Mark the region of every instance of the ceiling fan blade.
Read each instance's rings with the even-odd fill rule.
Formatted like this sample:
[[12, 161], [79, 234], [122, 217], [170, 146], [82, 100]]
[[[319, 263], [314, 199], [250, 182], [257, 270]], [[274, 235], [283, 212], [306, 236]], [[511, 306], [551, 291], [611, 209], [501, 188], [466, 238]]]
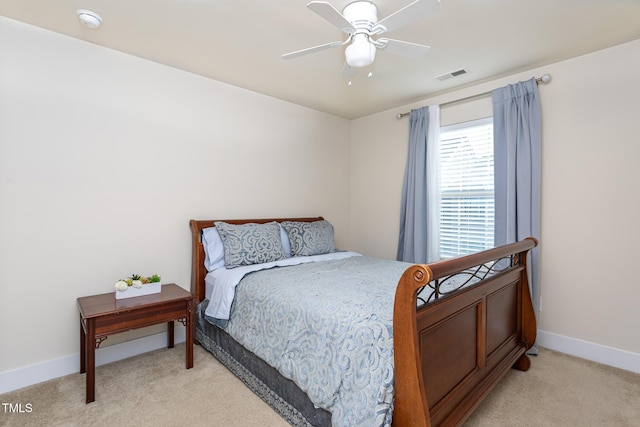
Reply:
[[374, 26], [373, 31], [379, 31], [380, 33], [393, 31], [410, 23], [439, 10], [440, 6], [440, 0], [417, 0], [401, 9], [381, 20]]
[[313, 1], [307, 4], [307, 7], [326, 20], [343, 31], [348, 34], [352, 34], [355, 30], [349, 21], [347, 21], [345, 17], [329, 3], [324, 1]]
[[385, 38], [381, 38], [376, 41], [385, 45], [379, 49], [396, 54], [410, 57], [414, 58], [418, 58], [423, 56], [427, 54], [431, 48], [428, 46], [409, 42]]
[[338, 41], [333, 42], [308, 48], [303, 49], [296, 51], [284, 54], [282, 56], [283, 59], [291, 59], [308, 54], [313, 53], [327, 49], [335, 47], [342, 46], [346, 42]]
[[350, 77], [356, 74], [357, 71], [356, 68], [349, 66], [349, 64], [345, 62], [341, 74], [341, 76], [345, 78]]

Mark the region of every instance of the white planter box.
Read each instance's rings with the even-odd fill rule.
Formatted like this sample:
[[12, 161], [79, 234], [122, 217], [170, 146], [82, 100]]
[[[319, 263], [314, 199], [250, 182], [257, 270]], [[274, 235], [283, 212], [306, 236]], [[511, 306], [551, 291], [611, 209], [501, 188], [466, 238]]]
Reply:
[[136, 288], [130, 285], [125, 291], [115, 291], [115, 297], [117, 300], [122, 299], [135, 297], [153, 294], [161, 292], [161, 282], [152, 282], [154, 283], [143, 284], [140, 288]]

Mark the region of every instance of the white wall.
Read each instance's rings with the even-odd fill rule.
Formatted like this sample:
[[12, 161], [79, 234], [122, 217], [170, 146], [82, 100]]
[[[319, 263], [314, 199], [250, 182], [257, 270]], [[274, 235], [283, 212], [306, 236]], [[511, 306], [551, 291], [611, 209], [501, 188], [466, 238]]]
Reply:
[[[485, 83], [350, 122], [318, 112], [5, 19], [0, 17], [0, 296], [0, 382], [31, 374], [35, 383], [61, 364], [70, 372], [77, 371], [78, 329], [76, 297], [110, 291], [116, 279], [133, 273], [158, 274], [187, 288], [190, 280], [190, 248], [188, 219], [247, 217], [323, 215], [335, 223], [338, 245], [380, 257], [395, 258], [402, 179], [406, 157], [407, 119], [397, 120], [394, 114], [430, 103], [442, 103], [545, 73], [553, 74], [553, 82], [540, 88], [543, 114], [542, 311], [539, 324], [544, 341], [575, 354], [576, 343], [587, 343], [576, 353], [587, 358], [594, 348], [630, 355], [629, 366], [638, 366], [640, 354], [640, 311], [636, 310], [640, 292], [633, 268], [640, 228], [636, 219], [639, 206], [638, 139], [634, 124], [640, 112], [637, 101], [640, 66], [640, 41]], [[443, 125], [491, 115], [490, 100], [486, 98], [442, 108]], [[112, 360], [127, 352], [113, 345], [98, 352], [97, 358], [115, 348]], [[112, 336], [103, 346], [123, 340]]]
[[[400, 194], [407, 152], [408, 119], [397, 120], [394, 115], [420, 106], [446, 102], [547, 73], [554, 78], [548, 85], [539, 85], [543, 120], [541, 271], [542, 311], [538, 322], [541, 342], [568, 352], [580, 347], [579, 356], [616, 365], [616, 361], [589, 353], [614, 350], [608, 354], [631, 359], [625, 368], [640, 371], [640, 288], [635, 267], [640, 237], [640, 188], [640, 138], [637, 131], [637, 122], [640, 115], [640, 39], [616, 47], [485, 83], [388, 111], [351, 121], [351, 187], [350, 232], [352, 249], [376, 256], [395, 258], [399, 225]], [[491, 100], [487, 97], [471, 102], [442, 107], [442, 124], [460, 122], [491, 115]]]
[[[346, 246], [348, 218], [349, 121], [224, 84], [0, 17], [0, 264], [0, 374], [59, 358], [77, 357], [79, 349], [77, 297], [113, 291], [115, 280], [133, 273], [162, 275], [164, 281], [189, 287], [191, 250], [189, 218], [212, 219], [323, 215], [335, 225], [337, 245]], [[119, 342], [114, 335], [102, 345]]]

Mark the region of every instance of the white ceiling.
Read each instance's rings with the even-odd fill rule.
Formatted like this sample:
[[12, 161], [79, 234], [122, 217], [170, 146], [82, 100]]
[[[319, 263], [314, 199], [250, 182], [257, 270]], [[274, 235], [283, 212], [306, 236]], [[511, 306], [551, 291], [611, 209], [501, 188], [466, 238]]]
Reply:
[[[280, 59], [283, 53], [344, 39], [345, 34], [305, 7], [306, 0], [0, 0], [0, 15], [237, 86], [350, 119], [400, 106], [465, 85], [542, 66], [640, 38], [640, 0], [442, 0], [439, 12], [396, 31], [388, 33], [388, 37], [432, 46], [430, 53], [422, 59], [409, 59], [379, 50], [373, 66], [359, 70], [350, 87], [341, 75], [344, 58], [343, 48], [336, 48], [289, 60]], [[104, 21], [100, 29], [92, 30], [78, 22], [76, 9], [89, 9], [101, 15]], [[379, 20], [409, 4], [414, 0], [376, 0]], [[465, 66], [469, 73], [443, 82], [434, 78], [439, 75]], [[340, 11], [351, 0], [333, 0], [332, 4]], [[373, 71], [373, 77], [367, 78], [368, 71]]]

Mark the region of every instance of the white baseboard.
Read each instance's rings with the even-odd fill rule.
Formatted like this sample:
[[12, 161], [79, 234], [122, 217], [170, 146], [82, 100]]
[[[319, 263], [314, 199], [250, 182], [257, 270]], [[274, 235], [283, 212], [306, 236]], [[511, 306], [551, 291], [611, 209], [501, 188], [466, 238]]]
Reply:
[[588, 360], [630, 371], [640, 374], [640, 354], [618, 349], [597, 344], [549, 332], [538, 330], [537, 337], [537, 342], [539, 346]]
[[[538, 330], [537, 343], [542, 347], [618, 368], [640, 373], [640, 354], [630, 352], [544, 331]], [[10, 371], [0, 373], [0, 394], [5, 393], [55, 378], [79, 372], [79, 353], [70, 355]], [[164, 332], [101, 348], [96, 351], [96, 366], [102, 365], [151, 351], [166, 347], [166, 333]], [[175, 343], [185, 342], [185, 328], [176, 328], [175, 335]]]
[[[70, 355], [13, 370], [0, 373], [0, 394], [9, 392], [52, 379], [79, 372], [79, 353]], [[95, 356], [96, 367], [147, 352], [167, 347], [167, 332], [163, 332], [97, 349]], [[174, 344], [184, 342], [186, 338], [185, 328], [175, 327]]]

